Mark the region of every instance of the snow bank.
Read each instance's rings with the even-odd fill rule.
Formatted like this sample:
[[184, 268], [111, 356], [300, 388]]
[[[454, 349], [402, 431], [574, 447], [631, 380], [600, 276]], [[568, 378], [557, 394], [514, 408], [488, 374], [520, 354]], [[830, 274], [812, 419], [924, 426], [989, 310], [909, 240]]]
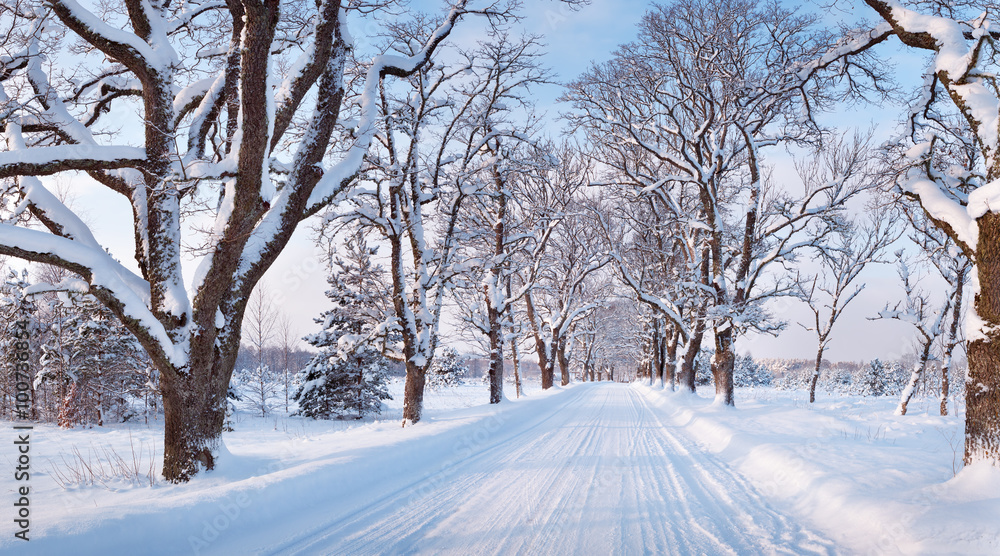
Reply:
[[802, 393], [762, 389], [740, 392], [737, 410], [712, 404], [712, 400], [686, 394], [660, 391], [644, 385], [633, 385], [664, 414], [664, 422], [679, 429], [748, 478], [754, 486], [784, 510], [806, 518], [811, 526], [829, 537], [850, 554], [1000, 554], [1000, 470], [986, 465], [962, 470], [963, 417], [921, 414], [919, 407], [906, 416], [893, 416], [894, 398], [843, 397], [808, 405]]

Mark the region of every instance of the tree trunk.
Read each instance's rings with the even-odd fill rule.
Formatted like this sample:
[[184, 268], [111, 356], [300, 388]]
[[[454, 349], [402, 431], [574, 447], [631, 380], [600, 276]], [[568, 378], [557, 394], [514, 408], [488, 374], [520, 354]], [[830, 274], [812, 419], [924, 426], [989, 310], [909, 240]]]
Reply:
[[825, 349], [825, 347], [821, 339], [816, 356], [814, 370], [810, 382], [810, 403], [814, 403], [816, 396], [815, 396], [818, 379], [820, 375], [823, 356]]
[[490, 385], [490, 404], [495, 404], [500, 403], [503, 397], [503, 368], [504, 362], [503, 353], [502, 332], [500, 328], [500, 319], [496, 310], [491, 305], [488, 310], [491, 329], [489, 333], [490, 345], [490, 365], [489, 369]]
[[680, 334], [677, 330], [672, 328], [670, 337], [666, 343], [666, 378], [670, 391], [676, 390], [677, 352]]
[[426, 368], [413, 363], [412, 358], [408, 358], [406, 362], [406, 378], [404, 388], [404, 398], [403, 425], [417, 423], [421, 419], [422, 407], [422, 401], [424, 396]]
[[896, 415], [906, 415], [908, 403], [910, 402], [916, 390], [917, 384], [923, 376], [929, 358], [930, 350], [933, 342], [933, 338], [925, 338], [920, 357], [913, 370], [908, 383], [901, 395], [900, 402], [895, 412]]
[[[696, 359], [700, 351], [705, 331], [704, 318], [697, 318], [695, 325], [694, 330], [687, 344], [683, 359], [681, 363], [681, 369], [679, 379], [682, 390], [692, 393], [696, 393], [696, 385], [695, 376], [696, 372], [695, 365]], [[704, 317], [704, 310], [699, 310], [699, 317]]]
[[[517, 344], [518, 340], [516, 336], [511, 335], [510, 343], [510, 347], [512, 358], [515, 387], [515, 392], [516, 398], [520, 397], [522, 393], [522, 387], [520, 373], [520, 362]], [[509, 301], [512, 297], [512, 285], [509, 276], [506, 282], [506, 296]]]
[[556, 345], [556, 352], [561, 374], [561, 385], [566, 386], [570, 384], [569, 364], [567, 355], [566, 354], [566, 340], [562, 338]]
[[733, 372], [735, 357], [733, 349], [733, 329], [731, 324], [727, 323], [724, 331], [715, 330], [716, 343], [716, 350], [711, 367], [716, 391], [716, 401], [721, 400], [726, 406], [734, 406]]
[[532, 296], [530, 290], [524, 296], [526, 307], [526, 315], [532, 330], [535, 341], [535, 349], [541, 374], [541, 385], [543, 390], [551, 388], [554, 382], [554, 371], [550, 363], [548, 355], [548, 347], [541, 335], [541, 331], [536, 320]]
[[983, 322], [984, 333], [970, 343], [968, 350], [969, 369], [966, 384], [966, 437], [964, 459], [966, 465], [987, 461], [1000, 468], [1000, 331], [1000, 247], [1000, 214], [991, 212], [979, 218], [979, 237], [976, 252], [976, 273], [973, 277], [973, 284], [980, 284], [980, 291], [974, 296], [974, 312]]
[[949, 330], [942, 359], [941, 372], [940, 415], [944, 416], [948, 414], [947, 404], [950, 393], [950, 371], [952, 364], [953, 353], [958, 341], [958, 328], [961, 317], [965, 277], [968, 267], [968, 262], [958, 269], [953, 297], [954, 301], [952, 309], [951, 321], [949, 325]]
[[215, 466], [225, 419], [226, 395], [228, 388], [228, 378], [212, 380], [212, 373], [194, 371], [188, 375], [180, 377], [170, 372], [161, 372], [161, 387], [165, 422], [163, 475], [166, 480], [173, 483], [186, 482], [201, 470], [212, 470]]
[[663, 337], [661, 333], [661, 328], [658, 321], [654, 320], [653, 334], [651, 343], [652, 353], [652, 367], [655, 374], [655, 380], [659, 387], [664, 386], [664, 368], [665, 364], [664, 360]]

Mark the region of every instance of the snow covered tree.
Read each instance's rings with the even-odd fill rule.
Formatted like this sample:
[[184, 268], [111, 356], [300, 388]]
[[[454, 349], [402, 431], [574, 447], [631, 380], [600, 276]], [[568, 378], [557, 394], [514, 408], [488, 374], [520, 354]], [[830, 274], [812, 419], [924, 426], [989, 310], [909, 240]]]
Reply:
[[248, 345], [253, 361], [253, 365], [239, 371], [237, 390], [242, 398], [246, 399], [262, 417], [266, 416], [274, 406], [273, 399], [276, 395], [275, 374], [265, 360], [265, 351], [271, 342], [273, 337], [277, 315], [269, 290], [261, 283], [252, 293], [245, 313], [243, 327], [243, 337]]
[[[911, 205], [906, 212], [911, 221], [912, 231], [908, 237], [921, 248], [923, 257], [934, 267], [949, 286], [950, 313], [944, 316], [942, 325], [945, 329], [941, 331], [943, 343], [940, 356], [940, 384], [939, 407], [941, 416], [949, 414], [947, 407], [950, 391], [950, 376], [954, 363], [954, 353], [961, 339], [960, 326], [964, 307], [964, 292], [973, 263], [948, 236], [929, 222], [922, 210]], [[967, 159], [965, 166], [974, 166], [971, 160]]]
[[[526, 195], [524, 174], [543, 171], [552, 164], [545, 146], [526, 141], [536, 123], [532, 115], [520, 123], [512, 115], [523, 111], [530, 114], [534, 106], [529, 96], [532, 87], [550, 81], [549, 72], [538, 65], [538, 44], [535, 38], [514, 39], [496, 34], [490, 42], [481, 46], [476, 57], [485, 69], [477, 114], [492, 131], [493, 137], [483, 145], [492, 159], [482, 165], [483, 192], [466, 200], [458, 216], [468, 261], [462, 294], [463, 321], [484, 337], [490, 362], [490, 403], [499, 403], [503, 397], [503, 382], [505, 330], [511, 327], [511, 308], [533, 284], [537, 271], [523, 269], [532, 262], [523, 253], [545, 249], [548, 223], [536, 217], [542, 212], [530, 208], [536, 201]], [[529, 279], [520, 281], [517, 288], [510, 287], [512, 274], [518, 272]]]
[[918, 357], [913, 365], [909, 380], [901, 394], [900, 401], [895, 413], [899, 415], [906, 415], [908, 405], [916, 391], [918, 383], [923, 377], [929, 362], [936, 359], [931, 351], [935, 343], [944, 332], [943, 326], [954, 298], [948, 296], [941, 310], [933, 310], [928, 293], [918, 289], [918, 279], [912, 275], [909, 265], [900, 251], [895, 254], [899, 259], [897, 267], [904, 291], [905, 300], [896, 304], [890, 309], [888, 303], [875, 319], [893, 319], [911, 324], [918, 334]]
[[[927, 53], [931, 59], [924, 65], [922, 90], [908, 112], [908, 137], [900, 149], [907, 168], [896, 181], [900, 190], [918, 201], [930, 220], [956, 243], [974, 264], [970, 278], [973, 300], [967, 317], [968, 369], [966, 384], [966, 424], [964, 459], [966, 465], [984, 461], [1000, 467], [1000, 350], [1000, 269], [1000, 209], [995, 201], [1000, 183], [1000, 93], [995, 76], [997, 71], [998, 7], [993, 1], [960, 3], [935, 0], [908, 3], [897, 0], [864, 0], [884, 22], [870, 32], [869, 47], [893, 35], [911, 50]], [[948, 163], [955, 136], [972, 138], [969, 144], [977, 155], [974, 168], [955, 168]]]
[[865, 284], [856, 283], [861, 272], [872, 263], [882, 262], [880, 258], [885, 248], [898, 238], [899, 233], [896, 229], [894, 213], [891, 208], [875, 208], [871, 209], [871, 218], [867, 226], [857, 223], [846, 223], [837, 233], [838, 241], [832, 243], [819, 254], [823, 275], [814, 277], [808, 289], [800, 284], [801, 297], [809, 306], [814, 316], [812, 325], [801, 324], [805, 329], [814, 332], [817, 338], [817, 353], [810, 386], [810, 403], [814, 403], [816, 388], [825, 351], [829, 344], [833, 327], [848, 306], [864, 288]]
[[134, 337], [109, 310], [89, 295], [75, 298], [62, 340], [71, 352], [72, 375], [78, 398], [73, 401], [79, 408], [75, 412], [83, 422], [91, 422], [103, 427], [106, 417], [121, 422], [134, 416], [131, 404], [142, 392], [148, 362]]
[[[40, 283], [28, 288], [34, 297], [47, 297], [47, 309], [43, 318], [47, 329], [42, 335], [40, 369], [35, 378], [35, 387], [53, 390], [59, 404], [57, 420], [62, 427], [90, 423], [102, 426], [108, 421], [125, 421], [136, 415], [133, 405], [145, 395], [150, 363], [135, 338], [107, 308], [89, 294], [62, 291], [63, 286]], [[54, 287], [58, 295], [50, 295]]]
[[881, 360], [875, 359], [865, 366], [864, 373], [857, 379], [855, 391], [862, 396], [882, 396], [890, 393], [890, 379], [884, 365]]
[[298, 404], [297, 414], [317, 419], [344, 418], [351, 415], [360, 420], [365, 415], [381, 413], [382, 400], [392, 399], [386, 388], [388, 360], [376, 351], [362, 349], [345, 359], [325, 353], [315, 357], [299, 373], [300, 385], [292, 397]]
[[[94, 3], [90, 9], [72, 0], [24, 0], [18, 9], [3, 9], [6, 50], [0, 61], [5, 151], [0, 152], [0, 179], [17, 178], [20, 211], [31, 214], [40, 227], [0, 223], [0, 254], [60, 266], [77, 274], [89, 293], [101, 300], [135, 335], [159, 371], [165, 420], [163, 476], [170, 482], [185, 482], [201, 469], [213, 469], [225, 415], [225, 398], [240, 343], [242, 318], [251, 291], [285, 247], [299, 224], [331, 203], [353, 185], [375, 134], [379, 88], [393, 77], [405, 77], [425, 68], [459, 21], [470, 14], [486, 14], [494, 23], [507, 19], [515, 2], [456, 0], [419, 45], [410, 39], [408, 52], [374, 57], [359, 77], [358, 118], [350, 123], [339, 121], [345, 97], [345, 68], [350, 67], [354, 40], [347, 29], [349, 11], [377, 24], [386, 2], [361, 3], [324, 0], [315, 3], [274, 0], [212, 3], [114, 1]], [[44, 186], [40, 176], [83, 172], [130, 203], [137, 274], [117, 261], [96, 239], [87, 225]], [[200, 241], [202, 257], [191, 283], [186, 285], [181, 265], [183, 240], [182, 209], [205, 198], [213, 221]], [[108, 131], [125, 128], [142, 132], [116, 136]], [[74, 60], [64, 73], [52, 61]]]
[[[432, 388], [450, 387], [459, 385], [467, 374], [469, 370], [465, 362], [459, 353], [453, 348], [449, 346], [442, 349], [440, 354], [437, 356], [428, 373], [428, 385]], [[492, 376], [490, 375], [490, 380], [492, 383]]]
[[604, 283], [599, 277], [599, 273], [610, 261], [599, 231], [594, 204], [585, 199], [578, 199], [570, 202], [543, 256], [544, 261], [537, 285], [525, 293], [526, 315], [536, 340], [536, 350], [545, 350], [545, 356], [539, 355], [542, 389], [553, 386], [556, 366], [560, 370], [560, 384], [564, 386], [570, 383], [570, 351], [574, 345], [573, 335], [577, 323], [591, 312], [596, 310], [606, 302]]
[[773, 380], [773, 376], [767, 367], [756, 362], [750, 354], [741, 356], [737, 356], [734, 365], [734, 386], [739, 387], [759, 387], [770, 386]]
[[[420, 420], [427, 371], [432, 364], [438, 340], [438, 329], [446, 294], [458, 284], [460, 263], [468, 259], [467, 231], [461, 227], [460, 216], [464, 206], [475, 198], [496, 190], [502, 145], [512, 145], [524, 139], [524, 133], [505, 122], [505, 100], [511, 101], [512, 90], [530, 56], [517, 48], [531, 49], [530, 43], [500, 42], [503, 32], [491, 33], [490, 41], [471, 51], [457, 53], [454, 63], [423, 67], [396, 88], [385, 87], [380, 91], [378, 133], [362, 177], [373, 185], [352, 197], [353, 212], [332, 214], [335, 221], [358, 222], [378, 232], [389, 246], [388, 261], [394, 311], [386, 325], [401, 337], [394, 355], [406, 364], [403, 421], [411, 424]], [[410, 56], [417, 45], [411, 38], [432, 36], [435, 30], [422, 22], [397, 26], [386, 49], [397, 49]], [[492, 288], [494, 311], [503, 305], [503, 288]], [[492, 282], [499, 267], [492, 265], [488, 273]]]
[[328, 299], [335, 305], [315, 320], [323, 326], [320, 332], [306, 337], [305, 341], [320, 350], [298, 374], [299, 387], [292, 396], [299, 408], [297, 413], [314, 418], [344, 417], [351, 413], [360, 419], [363, 415], [381, 412], [381, 400], [391, 399], [386, 387], [388, 360], [382, 353], [390, 341], [381, 325], [391, 309], [384, 270], [372, 260], [378, 248], [370, 247], [361, 228], [356, 228], [348, 234], [340, 255], [331, 254]]
[[[813, 110], [829, 105], [833, 83], [840, 78], [853, 87], [867, 83], [878, 71], [868, 67], [856, 72], [855, 59], [842, 56], [834, 60], [824, 56], [834, 45], [832, 37], [817, 30], [816, 18], [786, 9], [783, 4], [748, 0], [679, 0], [655, 8], [642, 19], [638, 41], [621, 47], [611, 62], [597, 65], [569, 86], [567, 97], [576, 109], [570, 120], [598, 144], [602, 162], [614, 170], [625, 184], [660, 197], [685, 225], [703, 229], [697, 248], [708, 252], [689, 254], [687, 263], [700, 256], [709, 266], [698, 288], [710, 288], [711, 305], [702, 319], [699, 313], [691, 324], [677, 318], [673, 323], [688, 339], [690, 326], [710, 318], [715, 344], [713, 367], [717, 396], [727, 404], [733, 405], [732, 376], [736, 335], [748, 329], [772, 331], [779, 327], [761, 307], [770, 298], [791, 293], [796, 285], [784, 274], [776, 278], [767, 271], [823, 237], [827, 223], [847, 201], [872, 184], [860, 178], [865, 169], [866, 154], [862, 144], [845, 148], [840, 175], [830, 182], [808, 184], [795, 196], [768, 182], [763, 149], [775, 145], [819, 140], [819, 128], [811, 117]], [[853, 43], [835, 50], [865, 56]], [[823, 71], [834, 61], [838, 66], [836, 74]], [[656, 165], [640, 165], [651, 158]], [[649, 156], [635, 158], [637, 150]]]

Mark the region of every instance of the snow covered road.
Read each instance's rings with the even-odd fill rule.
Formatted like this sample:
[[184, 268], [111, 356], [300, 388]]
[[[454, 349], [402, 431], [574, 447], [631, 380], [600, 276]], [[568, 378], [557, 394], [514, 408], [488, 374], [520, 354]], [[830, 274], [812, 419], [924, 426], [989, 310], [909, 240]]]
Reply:
[[491, 554], [807, 554], [832, 552], [832, 545], [774, 509], [736, 473], [695, 446], [690, 440], [660, 420], [638, 391], [622, 384], [579, 385], [548, 400], [543, 412], [528, 420], [513, 414], [486, 433], [497, 438], [455, 446], [462, 458], [440, 469], [408, 468], [407, 461], [399, 460], [399, 472], [415, 479], [369, 503], [352, 509], [301, 538], [258, 547], [262, 552], [286, 554], [391, 554], [414, 553]]
[[[398, 413], [388, 410], [384, 419], [360, 421], [314, 421], [295, 417], [239, 418], [216, 468], [183, 485], [106, 480], [62, 486], [53, 478], [56, 471], [82, 470], [79, 455], [91, 464], [110, 450], [148, 464], [152, 447], [163, 443], [159, 424], [66, 430], [39, 423], [32, 432], [31, 542], [0, 535], [0, 555], [74, 555], [429, 554], [771, 554], [1000, 555], [1000, 469], [973, 466], [955, 474], [954, 438], [961, 438], [961, 417], [925, 415], [893, 416], [894, 399], [836, 398], [808, 405], [805, 392], [743, 391], [739, 410], [713, 405], [712, 400], [641, 385], [597, 383], [532, 392], [525, 398], [491, 406], [484, 403], [485, 388], [476, 383], [432, 393], [423, 421], [400, 429]], [[0, 479], [0, 489], [12, 504], [15, 482], [11, 473]]]

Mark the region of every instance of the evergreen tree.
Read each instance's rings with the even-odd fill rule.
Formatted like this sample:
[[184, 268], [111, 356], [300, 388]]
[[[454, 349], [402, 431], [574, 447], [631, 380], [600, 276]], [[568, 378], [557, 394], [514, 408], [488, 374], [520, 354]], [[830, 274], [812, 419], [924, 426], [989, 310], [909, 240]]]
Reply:
[[889, 376], [883, 363], [878, 359], [874, 359], [865, 369], [865, 371], [857, 385], [857, 393], [863, 396], [882, 396], [888, 394], [890, 390]]
[[773, 376], [769, 369], [755, 361], [750, 354], [741, 356], [737, 356], [734, 365], [734, 386], [739, 387], [755, 387], [770, 386], [773, 380]]
[[371, 261], [378, 248], [369, 248], [361, 230], [357, 230], [346, 239], [344, 258], [334, 257], [329, 279], [330, 289], [325, 293], [334, 306], [315, 321], [323, 326], [321, 331], [303, 339], [320, 350], [298, 374], [300, 385], [292, 398], [298, 402], [298, 414], [320, 419], [353, 415], [358, 418], [380, 412], [382, 400], [392, 399], [385, 387], [389, 362], [380, 346], [385, 346], [388, 340], [380, 325], [385, 314], [386, 293], [383, 269]]
[[142, 396], [146, 381], [148, 362], [135, 338], [108, 309], [91, 296], [80, 296], [75, 302], [63, 340], [71, 351], [74, 380], [79, 386], [82, 408], [80, 412], [86, 420], [102, 426], [107, 416], [118, 422], [126, 421], [135, 415], [132, 402]]
[[35, 388], [44, 385], [52, 388], [59, 406], [57, 420], [61, 426], [70, 427], [77, 424], [92, 423], [101, 426], [108, 420], [122, 422], [136, 416], [134, 405], [138, 400], [149, 400], [148, 392], [151, 363], [134, 337], [107, 308], [90, 295], [61, 292], [49, 302], [49, 325], [45, 341], [41, 345], [40, 370], [35, 381]]
[[429, 371], [427, 378], [427, 385], [434, 389], [459, 385], [468, 372], [468, 368], [465, 362], [454, 348], [450, 347], [445, 347], [438, 356], [436, 356]]
[[697, 355], [695, 361], [695, 385], [702, 386], [710, 384], [713, 380], [713, 376], [711, 372], [712, 362], [715, 352], [713, 349], [701, 349]]

